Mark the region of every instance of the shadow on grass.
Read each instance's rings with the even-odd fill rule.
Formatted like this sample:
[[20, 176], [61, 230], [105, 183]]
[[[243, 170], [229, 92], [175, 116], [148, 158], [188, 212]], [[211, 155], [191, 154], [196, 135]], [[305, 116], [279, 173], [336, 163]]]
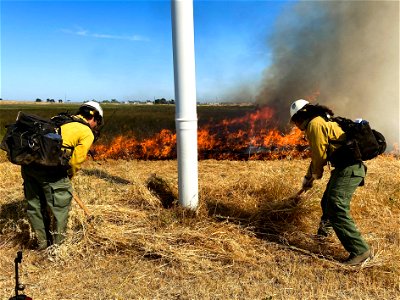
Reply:
[[82, 174], [89, 176], [94, 176], [100, 179], [102, 179], [112, 183], [123, 184], [131, 184], [132, 182], [119, 176], [111, 175], [102, 170], [96, 169], [83, 169], [81, 170]]
[[219, 203], [209, 203], [207, 204], [209, 216], [221, 221], [228, 221], [249, 229], [254, 232], [258, 236], [280, 236], [297, 228], [296, 224], [301, 218], [301, 210], [298, 206], [295, 198], [290, 198], [280, 201], [275, 201], [267, 200], [259, 207], [255, 210], [250, 211], [238, 208], [233, 202], [232, 204], [217, 202]]
[[12, 246], [21, 245], [25, 247], [32, 247], [32, 241], [30, 238], [30, 227], [26, 211], [26, 203], [24, 200], [20, 200], [0, 205], [0, 238], [3, 243], [10, 243]]
[[147, 181], [147, 188], [159, 199], [161, 203], [164, 208], [171, 208], [176, 206], [178, 201], [178, 192], [177, 188], [170, 182], [155, 174], [152, 174]]
[[230, 204], [229, 203], [213, 202], [207, 203], [208, 213], [209, 216], [219, 221], [230, 222], [238, 225], [253, 233], [257, 238], [278, 244], [292, 250], [318, 257], [325, 257], [320, 251], [333, 252], [327, 248], [326, 242], [306, 233], [307, 229], [304, 224], [304, 218], [308, 217], [309, 211], [305, 207], [301, 205], [299, 197], [290, 197], [282, 200], [276, 200], [266, 199], [261, 206], [256, 209], [247, 210], [238, 208], [234, 203]]

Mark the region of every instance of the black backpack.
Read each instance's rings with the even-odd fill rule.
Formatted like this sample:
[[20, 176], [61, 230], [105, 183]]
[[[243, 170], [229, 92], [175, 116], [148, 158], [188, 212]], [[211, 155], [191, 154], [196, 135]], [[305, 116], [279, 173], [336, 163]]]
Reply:
[[62, 113], [50, 119], [46, 119], [35, 115], [19, 112], [15, 123], [6, 126], [7, 130], [5, 135], [0, 145], [0, 149], [5, 150], [9, 161], [18, 165], [27, 165], [33, 163], [45, 166], [57, 166], [69, 168], [69, 160], [73, 151], [73, 147], [62, 147], [61, 125], [71, 122], [80, 122], [88, 126], [90, 126], [82, 120], [66, 113]]
[[[333, 153], [331, 160], [334, 164], [339, 164], [346, 161], [363, 161], [372, 159], [385, 152], [387, 146], [385, 138], [381, 133], [371, 128], [369, 122], [365, 120], [356, 121], [356, 122], [346, 118], [340, 117], [335, 117], [330, 119], [338, 124], [346, 134], [346, 138], [345, 142], [341, 142], [342, 146]], [[331, 142], [332, 143], [340, 143], [338, 142]]]

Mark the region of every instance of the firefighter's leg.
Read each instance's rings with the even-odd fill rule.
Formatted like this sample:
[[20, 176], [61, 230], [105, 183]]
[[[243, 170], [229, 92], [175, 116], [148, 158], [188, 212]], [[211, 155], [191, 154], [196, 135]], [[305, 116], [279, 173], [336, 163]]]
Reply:
[[364, 167], [357, 164], [336, 172], [332, 172], [332, 176], [328, 184], [328, 205], [327, 207], [328, 215], [336, 234], [344, 247], [351, 255], [356, 256], [364, 253], [369, 250], [369, 246], [362, 237], [361, 234], [357, 228], [354, 221], [350, 215], [350, 202], [354, 192], [364, 178], [365, 174]]
[[72, 198], [72, 186], [70, 180], [67, 178], [63, 178], [53, 183], [49, 183], [49, 189], [47, 190], [48, 196], [45, 197], [48, 199], [48, 204], [55, 218], [54, 239], [54, 244], [61, 244], [65, 238], [66, 230], [68, 219], [69, 211]]
[[48, 218], [46, 210], [46, 202], [44, 198], [43, 192], [39, 183], [35, 181], [35, 179], [23, 174], [24, 182], [24, 192], [25, 198], [28, 204], [27, 209], [27, 214], [34, 232], [35, 232], [38, 244], [38, 249], [45, 249], [50, 243], [50, 242], [46, 233], [46, 225]]
[[333, 229], [330, 221], [328, 217], [327, 208], [327, 203], [328, 197], [327, 192], [328, 194], [328, 187], [325, 191], [321, 200], [321, 204], [322, 214], [317, 233], [317, 236], [322, 238], [330, 236], [333, 232]]

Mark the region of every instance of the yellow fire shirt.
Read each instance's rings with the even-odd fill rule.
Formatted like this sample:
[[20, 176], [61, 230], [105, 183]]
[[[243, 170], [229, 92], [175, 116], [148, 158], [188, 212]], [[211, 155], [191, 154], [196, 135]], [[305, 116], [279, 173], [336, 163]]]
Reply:
[[[82, 123], [76, 122], [71, 122], [61, 126], [61, 134], [63, 141], [63, 146], [68, 147], [74, 147], [73, 153], [69, 163], [71, 167], [70, 175], [74, 176], [79, 169], [81, 168], [81, 164], [86, 160], [88, 152], [94, 140], [94, 136], [90, 128]], [[86, 121], [84, 118], [78, 115], [81, 118]]]
[[313, 176], [316, 179], [320, 179], [323, 174], [323, 168], [327, 163], [327, 159], [328, 155], [332, 153], [336, 149], [341, 145], [329, 143], [329, 141], [345, 141], [345, 134], [339, 125], [335, 122], [326, 121], [321, 117], [315, 117], [308, 124], [305, 132], [311, 148], [311, 156], [312, 160], [306, 176], [309, 177]]

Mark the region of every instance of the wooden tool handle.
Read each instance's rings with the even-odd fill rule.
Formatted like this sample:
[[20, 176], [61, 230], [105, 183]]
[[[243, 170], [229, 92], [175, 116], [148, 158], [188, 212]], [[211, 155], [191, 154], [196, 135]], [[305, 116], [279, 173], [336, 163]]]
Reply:
[[78, 204], [84, 211], [84, 212], [86, 215], [86, 216], [90, 217], [91, 215], [88, 209], [87, 208], [81, 200], [76, 194], [73, 194], [73, 197], [74, 199]]
[[306, 191], [302, 188], [303, 189], [301, 189], [297, 192], [296, 196], [299, 196], [304, 192]]

